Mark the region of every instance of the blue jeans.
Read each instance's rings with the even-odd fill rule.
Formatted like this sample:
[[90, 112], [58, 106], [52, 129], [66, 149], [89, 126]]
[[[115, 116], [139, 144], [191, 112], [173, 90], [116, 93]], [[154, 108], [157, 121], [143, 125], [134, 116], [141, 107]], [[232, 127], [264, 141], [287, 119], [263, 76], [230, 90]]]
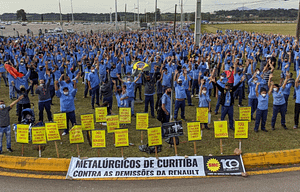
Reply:
[[68, 133], [69, 131], [69, 121], [71, 121], [71, 126], [73, 127], [76, 123], [76, 118], [75, 111], [71, 111], [73, 112], [66, 112], [67, 124], [67, 129], [64, 130], [65, 133]]
[[37, 77], [36, 79], [32, 79], [32, 85], [30, 91], [32, 96], [33, 94], [34, 96], [34, 90], [33, 92], [34, 85], [38, 85], [39, 83]]
[[100, 84], [102, 84], [102, 81], [103, 83], [106, 77], [106, 74], [102, 75], [100, 73]]
[[242, 91], [243, 93], [242, 87], [238, 87], [238, 88], [235, 93], [235, 98], [237, 98], [238, 96], [239, 100], [239, 105], [243, 104], [242, 103]]
[[92, 95], [90, 96], [92, 96], [91, 100], [91, 104], [94, 109], [94, 103], [96, 98], [96, 104], [99, 105], [99, 88], [100, 88], [98, 84], [97, 87], [96, 85], [93, 89], [92, 87], [91, 93]]
[[253, 115], [257, 108], [258, 102], [257, 98], [252, 98], [254, 99], [250, 98], [248, 100], [248, 106], [251, 107], [251, 118], [253, 118]]
[[256, 115], [255, 126], [254, 130], [258, 130], [260, 122], [261, 120], [261, 130], [265, 130], [265, 126], [267, 118], [268, 112], [268, 110], [263, 110], [257, 109]]
[[[198, 94], [199, 92], [199, 90], [198, 79], [194, 79], [192, 82], [192, 95], [194, 95], [194, 93]], [[193, 91], [196, 89], [196, 92]]]
[[105, 97], [103, 98], [103, 102], [107, 101], [109, 103], [109, 107], [107, 109], [107, 114], [110, 115], [111, 115], [111, 113], [113, 102], [113, 97], [112, 96], [110, 97]]
[[284, 98], [286, 102], [286, 109], [285, 113], [287, 113], [288, 101], [289, 95], [284, 94]]
[[224, 120], [226, 115], [228, 114], [230, 128], [231, 128], [235, 127], [233, 125], [233, 106], [222, 106], [221, 111], [221, 120]]
[[185, 89], [186, 95], [187, 95], [188, 105], [192, 105], [191, 95], [189, 90], [187, 89]]
[[39, 114], [39, 121], [43, 122], [43, 112], [45, 108], [47, 114], [48, 120], [48, 121], [52, 121], [51, 105], [51, 100], [43, 102], [38, 101], [40, 102], [38, 102]]
[[[6, 86], [8, 86], [7, 81], [6, 73], [4, 73], [6, 72], [2, 73], [2, 77], [4, 81]], [[0, 80], [1, 82], [1, 77]]]
[[91, 92], [93, 91], [90, 90], [89, 92], [89, 87], [87, 82], [85, 82], [85, 88], [84, 93], [84, 97], [88, 97], [87, 96], [88, 91], [90, 96], [92, 95]]
[[2, 150], [2, 145], [3, 135], [6, 134], [6, 141], [7, 149], [10, 148], [11, 148], [11, 129], [10, 125], [6, 127], [1, 127], [0, 130], [0, 153]]
[[17, 97], [15, 95], [14, 85], [13, 87], [11, 84], [11, 82], [9, 85], [9, 95], [10, 99]]
[[129, 107], [131, 107], [131, 115], [134, 115], [134, 97], [129, 97], [128, 99]]
[[275, 126], [277, 115], [279, 112], [281, 115], [281, 125], [285, 125], [285, 120], [286, 108], [286, 104], [282, 104], [284, 105], [273, 105], [273, 114], [271, 124], [272, 128], [276, 127]]
[[177, 119], [179, 108], [181, 109], [181, 118], [184, 119], [185, 119], [185, 100], [181, 101], [176, 100], [175, 103], [174, 118], [175, 119]]
[[147, 113], [148, 113], [148, 106], [150, 102], [151, 116], [154, 117], [154, 99], [153, 95], [145, 95], [145, 108], [144, 112]]
[[281, 69], [281, 65], [282, 63], [281, 59], [278, 59], [278, 65], [277, 69]]
[[218, 95], [218, 98], [215, 110], [215, 112], [216, 114], [219, 110], [221, 97], [222, 96]]

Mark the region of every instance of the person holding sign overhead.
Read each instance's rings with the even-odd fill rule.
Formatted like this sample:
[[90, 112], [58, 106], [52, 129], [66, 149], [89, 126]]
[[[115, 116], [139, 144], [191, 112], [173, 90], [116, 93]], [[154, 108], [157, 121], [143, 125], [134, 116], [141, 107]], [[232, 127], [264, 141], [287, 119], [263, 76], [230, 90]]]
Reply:
[[236, 85], [231, 88], [229, 83], [228, 82], [225, 84], [225, 88], [224, 88], [217, 83], [215, 82], [215, 78], [212, 78], [212, 81], [215, 86], [217, 86], [218, 90], [220, 90], [221, 94], [220, 103], [222, 105], [221, 112], [221, 120], [224, 120], [226, 115], [228, 114], [229, 120], [230, 129], [234, 130], [233, 120], [233, 116], [234, 110], [233, 111], [234, 97], [234, 93], [242, 83], [245, 79], [245, 76], [242, 76], [240, 80]]
[[21, 95], [18, 99], [13, 102], [8, 106], [6, 106], [4, 101], [2, 100], [0, 100], [0, 154], [2, 154], [2, 143], [4, 132], [6, 135], [6, 139], [7, 151], [9, 152], [13, 152], [13, 150], [11, 148], [11, 134], [10, 119], [9, 112], [15, 104], [16, 104], [25, 96]]
[[[197, 106], [202, 107], [208, 108], [208, 111], [210, 111], [211, 104], [210, 106], [210, 104], [211, 100], [207, 91], [207, 88], [205, 87], [203, 87], [205, 80], [203, 79], [202, 78], [201, 83], [199, 94], [199, 105]], [[208, 123], [204, 123], [204, 125], [205, 129], [211, 130], [210, 129], [207, 124]]]
[[76, 124], [75, 106], [74, 101], [77, 92], [77, 88], [76, 81], [74, 78], [73, 83], [74, 86], [72, 90], [71, 89], [70, 91], [68, 87], [63, 87], [63, 91], [61, 91], [58, 87], [58, 83], [59, 82], [55, 81], [55, 87], [56, 95], [59, 99], [60, 97], [60, 109], [62, 113], [66, 113], [67, 120], [67, 129], [65, 129], [62, 135], [67, 135], [69, 132], [69, 124], [68, 122], [71, 121], [72, 126]]
[[265, 129], [266, 119], [267, 121], [268, 108], [269, 94], [267, 94], [267, 90], [265, 88], [261, 88], [259, 94], [260, 82], [258, 82], [257, 81], [255, 90], [257, 99], [258, 100], [258, 104], [256, 113], [255, 126], [254, 131], [257, 132], [258, 132], [259, 124], [261, 120], [261, 130], [265, 132], [269, 132]]

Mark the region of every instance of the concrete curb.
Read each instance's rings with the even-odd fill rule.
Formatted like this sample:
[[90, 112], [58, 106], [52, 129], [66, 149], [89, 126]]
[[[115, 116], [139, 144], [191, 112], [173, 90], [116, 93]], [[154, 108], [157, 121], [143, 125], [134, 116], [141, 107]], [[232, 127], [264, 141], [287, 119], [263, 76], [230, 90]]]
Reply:
[[[44, 158], [24, 157], [20, 157], [8, 156], [0, 155], [0, 167], [4, 168], [13, 169], [27, 170], [34, 171], [57, 172], [67, 172], [69, 167], [70, 159], [56, 158]], [[292, 150], [287, 150], [271, 152], [253, 153], [249, 153], [242, 156], [245, 168], [249, 168], [273, 165], [295, 164], [300, 163], [300, 149], [296, 149]]]

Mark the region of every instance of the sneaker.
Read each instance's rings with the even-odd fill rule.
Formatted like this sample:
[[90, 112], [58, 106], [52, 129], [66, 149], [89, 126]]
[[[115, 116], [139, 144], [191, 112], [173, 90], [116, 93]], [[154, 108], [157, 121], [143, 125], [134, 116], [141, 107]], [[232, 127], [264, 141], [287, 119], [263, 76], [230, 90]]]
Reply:
[[263, 130], [262, 131], [267, 132], [269, 131], [265, 129], [261, 129]]
[[134, 146], [134, 144], [133, 143], [129, 143], [129, 146]]
[[272, 127], [273, 132], [275, 129], [275, 127]]
[[205, 127], [205, 129], [210, 130], [210, 128], [209, 127]]
[[287, 125], [282, 125], [282, 126], [285, 130], [289, 129], [285, 126]]
[[193, 104], [189, 104], [188, 106], [195, 106]]
[[232, 127], [230, 127], [231, 130], [236, 130]]
[[191, 95], [192, 99], [194, 96], [195, 95]]
[[254, 132], [258, 133], [258, 130], [255, 129]]
[[298, 126], [296, 125], [294, 125], [293, 129], [297, 129]]
[[215, 115], [218, 115], [218, 112], [215, 112]]
[[62, 135], [63, 136], [67, 135], [67, 133], [65, 132], [63, 132]]
[[7, 148], [8, 153], [9, 152], [13, 152], [14, 151], [10, 148]]
[[1, 154], [3, 154], [1, 150], [0, 153]]

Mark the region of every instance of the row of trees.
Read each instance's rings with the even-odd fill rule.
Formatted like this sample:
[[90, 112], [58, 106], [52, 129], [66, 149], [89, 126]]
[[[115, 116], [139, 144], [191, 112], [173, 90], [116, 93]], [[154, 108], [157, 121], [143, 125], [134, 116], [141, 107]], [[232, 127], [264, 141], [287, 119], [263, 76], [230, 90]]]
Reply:
[[[216, 11], [213, 13], [202, 13], [202, 20], [215, 21], [237, 21], [244, 20], [242, 21], [253, 20], [275, 20], [273, 19], [282, 20], [297, 20], [298, 10], [294, 9], [280, 9], [258, 10], [253, 9], [251, 10], [224, 10]], [[19, 20], [26, 21], [27, 19], [30, 21], [56, 21], [60, 19], [60, 15], [57, 13], [33, 14], [26, 14], [25, 9], [19, 9], [16, 14], [10, 13], [5, 13], [0, 15], [0, 19], [5, 20]], [[98, 14], [94, 13], [75, 13], [73, 18], [77, 21], [85, 21], [106, 22], [110, 21], [110, 13], [102, 13]], [[137, 21], [137, 15], [131, 12], [118, 12], [117, 19], [119, 21]], [[158, 21], [174, 21], [174, 13], [161, 13], [160, 9], [157, 9], [156, 16]], [[140, 22], [153, 22], [155, 19], [155, 12], [148, 12], [144, 14], [140, 14]], [[193, 21], [195, 18], [195, 12], [189, 13], [184, 13], [184, 21]], [[64, 21], [71, 21], [71, 14], [63, 14], [62, 17]], [[116, 14], [112, 13], [112, 20], [115, 21], [115, 15]], [[180, 20], [180, 14], [177, 15], [177, 20]]]

